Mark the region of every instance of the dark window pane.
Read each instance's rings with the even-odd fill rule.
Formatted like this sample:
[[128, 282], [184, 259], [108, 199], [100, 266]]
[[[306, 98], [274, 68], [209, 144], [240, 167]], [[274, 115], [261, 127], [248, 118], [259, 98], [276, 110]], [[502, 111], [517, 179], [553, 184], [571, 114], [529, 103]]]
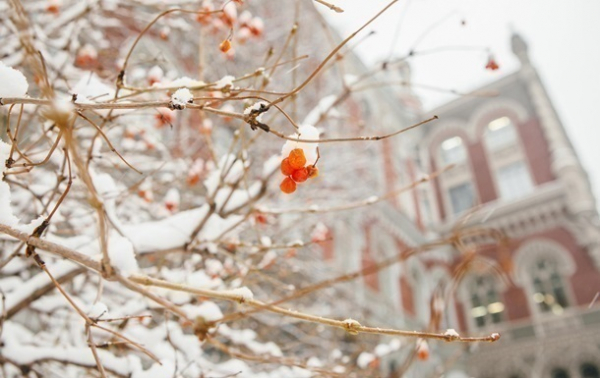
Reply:
[[553, 370], [551, 376], [553, 378], [568, 378], [570, 377], [566, 370], [561, 368], [557, 368]]
[[599, 370], [596, 365], [588, 363], [584, 363], [586, 364], [581, 365], [581, 370], [580, 368], [582, 378], [600, 378], [600, 374]]
[[468, 182], [453, 187], [449, 189], [449, 195], [453, 213], [455, 215], [467, 210], [474, 205], [474, 195], [472, 186], [470, 182]]

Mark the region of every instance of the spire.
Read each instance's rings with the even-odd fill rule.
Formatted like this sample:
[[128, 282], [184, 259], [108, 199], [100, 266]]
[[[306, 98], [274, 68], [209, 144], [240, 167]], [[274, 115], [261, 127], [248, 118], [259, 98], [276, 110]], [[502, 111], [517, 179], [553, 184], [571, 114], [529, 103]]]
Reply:
[[520, 61], [523, 66], [530, 63], [528, 52], [528, 46], [524, 39], [517, 32], [513, 31], [511, 38], [511, 47], [513, 52], [517, 57]]

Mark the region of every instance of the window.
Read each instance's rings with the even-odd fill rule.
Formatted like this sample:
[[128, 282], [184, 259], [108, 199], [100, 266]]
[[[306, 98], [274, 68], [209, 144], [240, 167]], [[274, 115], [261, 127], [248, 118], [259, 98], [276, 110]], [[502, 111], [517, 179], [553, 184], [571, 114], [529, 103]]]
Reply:
[[584, 378], [600, 378], [600, 374], [599, 370], [596, 365], [589, 363], [585, 363], [580, 366], [581, 377]]
[[471, 307], [470, 314], [473, 319], [476, 326], [481, 327], [494, 323], [498, 323], [502, 321], [502, 313], [504, 310], [504, 304], [500, 301], [496, 286], [495, 280], [493, 276], [478, 276], [471, 281], [470, 294]]
[[470, 208], [474, 205], [474, 193], [472, 185], [469, 181], [461, 184], [454, 186], [449, 189], [449, 195], [452, 208], [452, 211], [454, 215], [461, 213]]
[[538, 305], [541, 312], [551, 312], [557, 315], [561, 314], [564, 308], [568, 306], [566, 291], [564, 285], [563, 280], [558, 271], [556, 261], [548, 259], [539, 259], [534, 265], [532, 274], [533, 284], [533, 299]]
[[551, 377], [554, 378], [568, 378], [570, 377], [568, 373], [565, 369], [561, 368], [556, 368], [552, 370]]
[[497, 181], [501, 198], [508, 199], [515, 199], [523, 196], [531, 192], [533, 188], [533, 186], [527, 167], [523, 161], [518, 161], [518, 162], [507, 165], [497, 170]]
[[509, 117], [501, 117], [490, 122], [485, 131], [485, 140], [488, 148], [493, 151], [515, 144], [517, 141], [517, 135], [516, 130]]
[[460, 163], [466, 160], [467, 155], [465, 147], [461, 138], [456, 136], [457, 137], [452, 137], [445, 140], [441, 143], [441, 156], [443, 164], [449, 164]]

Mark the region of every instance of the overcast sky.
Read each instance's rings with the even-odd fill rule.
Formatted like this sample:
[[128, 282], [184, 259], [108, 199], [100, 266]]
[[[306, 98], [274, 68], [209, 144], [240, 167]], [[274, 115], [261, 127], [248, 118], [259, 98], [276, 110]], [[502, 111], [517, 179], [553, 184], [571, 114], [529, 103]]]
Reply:
[[[412, 60], [413, 82], [462, 91], [468, 91], [516, 70], [519, 64], [510, 49], [511, 29], [519, 32], [528, 43], [531, 59], [542, 79], [558, 113], [592, 181], [596, 198], [600, 198], [600, 78], [600, 0], [403, 0], [391, 7], [390, 11], [365, 31], [375, 30], [375, 34], [359, 45], [357, 51], [367, 64], [385, 60], [389, 55], [402, 56], [412, 49], [417, 51], [450, 46], [464, 46], [482, 48], [468, 51], [454, 51], [416, 57]], [[338, 14], [323, 8], [323, 12], [345, 37], [389, 2], [382, 0], [334, 0], [333, 3], [343, 8], [346, 12]], [[451, 100], [452, 96], [437, 92], [420, 90], [419, 95], [428, 109]], [[487, 57], [486, 48], [490, 48], [501, 68], [493, 73], [484, 69]]]

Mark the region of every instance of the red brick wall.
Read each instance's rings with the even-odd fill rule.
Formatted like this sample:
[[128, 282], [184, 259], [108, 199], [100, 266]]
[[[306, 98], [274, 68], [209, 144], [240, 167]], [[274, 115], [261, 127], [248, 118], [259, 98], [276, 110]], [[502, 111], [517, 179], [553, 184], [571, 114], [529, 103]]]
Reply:
[[486, 203], [494, 200], [498, 197], [496, 191], [494, 184], [490, 167], [488, 161], [482, 140], [468, 146], [469, 160], [470, 158], [475, 183], [478, 194], [479, 201], [482, 203]]
[[[373, 255], [375, 252], [370, 249], [371, 231], [371, 226], [365, 226], [365, 246], [363, 249], [361, 265], [364, 270], [376, 264], [376, 260]], [[367, 275], [363, 276], [364, 283], [369, 287], [374, 290], [378, 292], [379, 290], [379, 286], [378, 273], [374, 273]]]
[[411, 316], [415, 316], [415, 310], [412, 285], [410, 283], [407, 278], [408, 272], [404, 270], [401, 275], [399, 283], [403, 310], [405, 313]]
[[525, 154], [529, 162], [533, 181], [539, 185], [551, 181], [555, 179], [551, 169], [551, 160], [548, 146], [538, 119], [532, 118], [526, 122], [518, 125], [517, 129], [523, 144]]

